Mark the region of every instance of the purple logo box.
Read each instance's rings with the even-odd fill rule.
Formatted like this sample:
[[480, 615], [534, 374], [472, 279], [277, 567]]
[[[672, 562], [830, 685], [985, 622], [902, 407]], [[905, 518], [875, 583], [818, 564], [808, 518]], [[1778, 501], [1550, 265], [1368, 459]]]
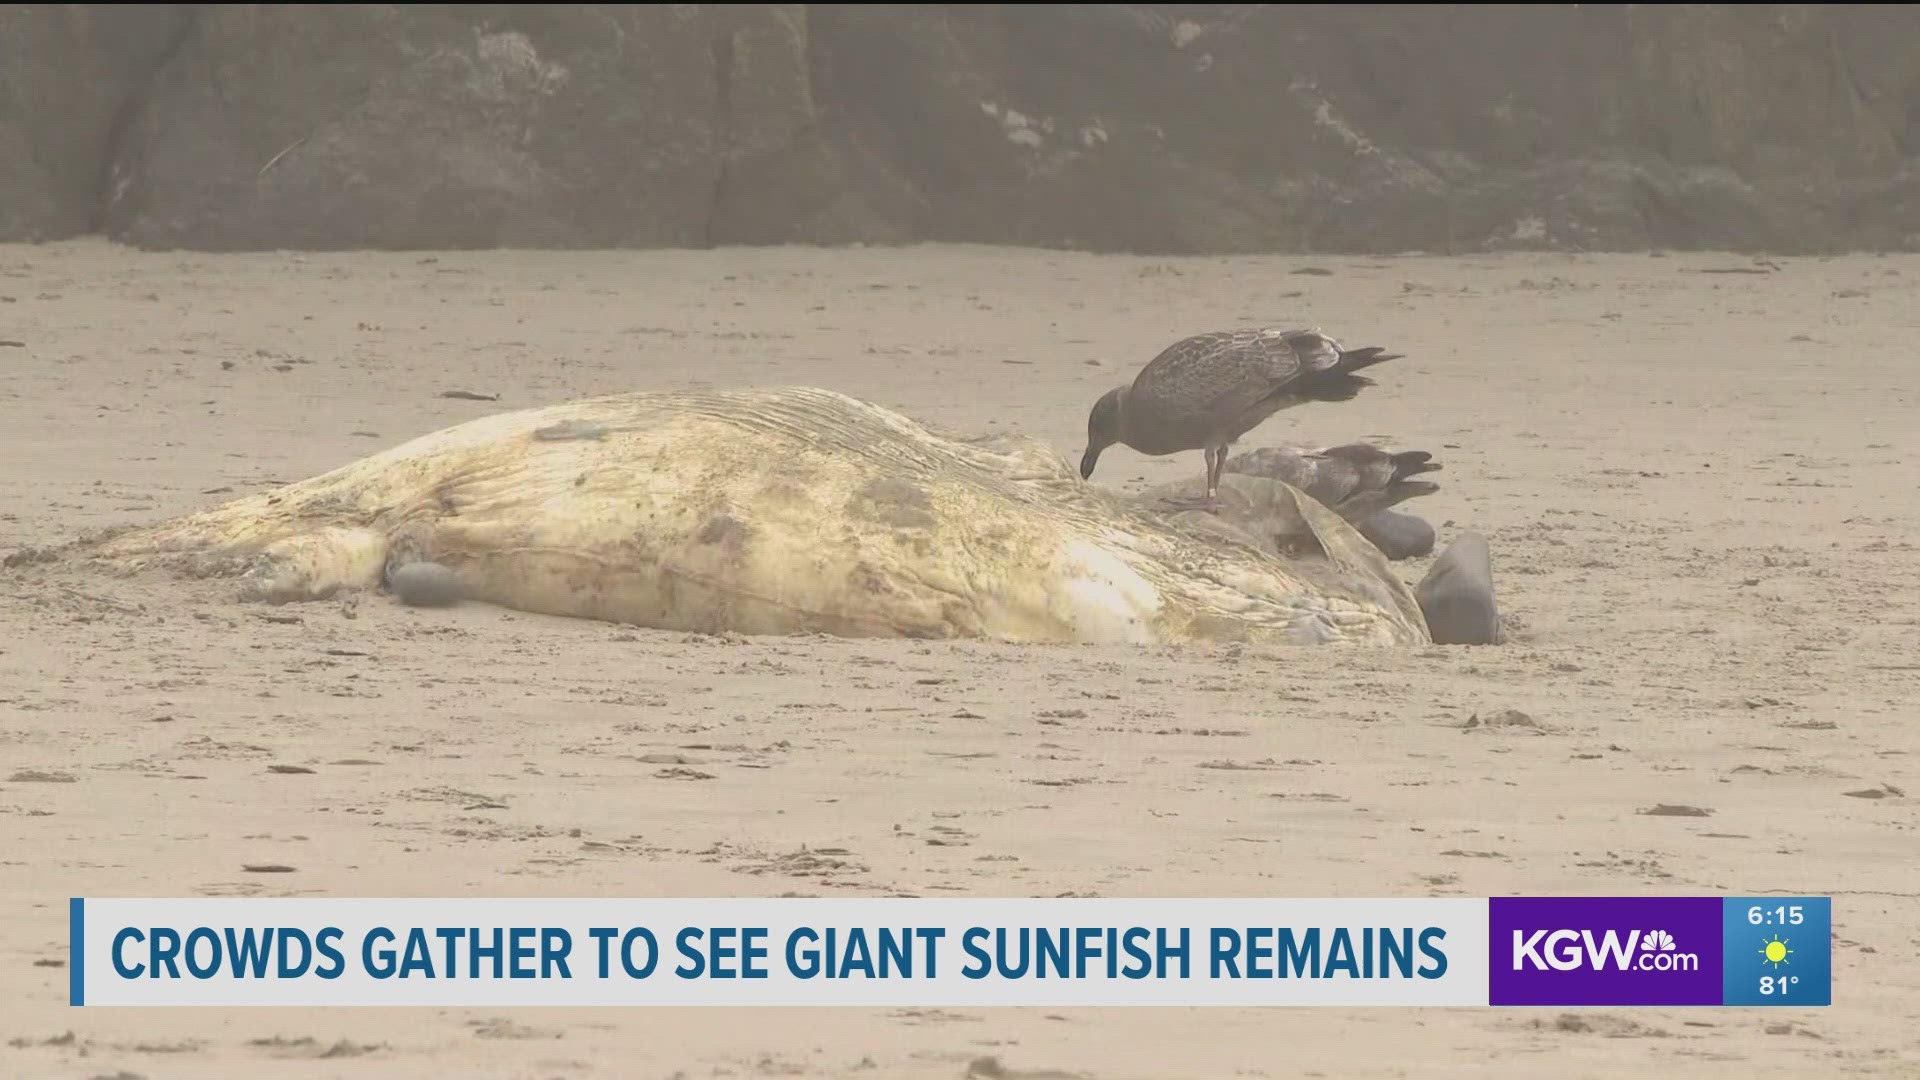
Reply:
[[1490, 898], [1490, 1005], [1718, 1005], [1722, 1004], [1723, 904], [1719, 897]]

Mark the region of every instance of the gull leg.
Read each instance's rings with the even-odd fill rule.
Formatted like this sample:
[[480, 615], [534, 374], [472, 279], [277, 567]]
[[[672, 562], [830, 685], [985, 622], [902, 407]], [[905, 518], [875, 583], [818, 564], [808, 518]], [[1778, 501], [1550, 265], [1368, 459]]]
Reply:
[[1209, 446], [1206, 450], [1207, 467], [1206, 484], [1206, 503], [1208, 512], [1217, 514], [1217, 491], [1221, 465], [1223, 465], [1226, 451], [1224, 447], [1216, 448]]

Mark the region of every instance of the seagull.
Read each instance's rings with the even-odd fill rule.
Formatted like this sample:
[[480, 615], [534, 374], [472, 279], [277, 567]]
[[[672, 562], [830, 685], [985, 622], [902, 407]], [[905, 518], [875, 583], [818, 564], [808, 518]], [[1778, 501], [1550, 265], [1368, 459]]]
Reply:
[[1336, 402], [1350, 400], [1373, 382], [1356, 371], [1401, 356], [1376, 347], [1347, 350], [1336, 340], [1316, 330], [1253, 329], [1196, 334], [1170, 345], [1144, 367], [1130, 385], [1112, 389], [1098, 400], [1089, 414], [1087, 446], [1080, 465], [1082, 479], [1090, 479], [1102, 450], [1117, 443], [1153, 457], [1200, 448], [1206, 452], [1206, 506], [1217, 514], [1218, 481], [1230, 446], [1241, 436], [1278, 411], [1312, 401]]
[[1431, 494], [1439, 489], [1439, 484], [1410, 478], [1443, 469], [1428, 451], [1390, 452], [1367, 443], [1351, 443], [1312, 450], [1265, 446], [1234, 457], [1222, 466], [1223, 473], [1241, 473], [1283, 481], [1309, 495], [1355, 526], [1382, 511], [1414, 497]]

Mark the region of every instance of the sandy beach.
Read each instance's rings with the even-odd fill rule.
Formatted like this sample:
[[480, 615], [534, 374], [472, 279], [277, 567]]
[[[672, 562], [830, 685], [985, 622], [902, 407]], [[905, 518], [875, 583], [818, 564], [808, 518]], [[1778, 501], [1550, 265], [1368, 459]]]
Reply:
[[[1711, 254], [1157, 259], [957, 246], [625, 252], [152, 254], [81, 241], [0, 249], [0, 555], [205, 508], [490, 412], [624, 390], [804, 383], [845, 391], [952, 429], [1036, 434], [1077, 459], [1089, 405], [1175, 339], [1202, 330], [1294, 322], [1401, 353], [1354, 402], [1284, 412], [1240, 446], [1376, 441], [1436, 454], [1440, 492], [1406, 505], [1451, 538], [1484, 531], [1513, 641], [1499, 648], [1148, 649], [692, 636], [468, 605], [414, 611], [376, 593], [274, 608], [238, 602], [229, 583], [89, 574], [55, 562], [0, 570], [0, 1076], [27, 1078], [962, 1077], [990, 1056], [1009, 1078], [1920, 1076], [1920, 772], [1920, 526], [1917, 256], [1774, 260]], [[1833, 1007], [1735, 1010], [70, 1010], [65, 905], [70, 895], [628, 896], [774, 895], [1423, 896], [1722, 893], [1834, 896]], [[1115, 447], [1094, 481], [1129, 491], [1202, 471], [1200, 453], [1152, 459]]]

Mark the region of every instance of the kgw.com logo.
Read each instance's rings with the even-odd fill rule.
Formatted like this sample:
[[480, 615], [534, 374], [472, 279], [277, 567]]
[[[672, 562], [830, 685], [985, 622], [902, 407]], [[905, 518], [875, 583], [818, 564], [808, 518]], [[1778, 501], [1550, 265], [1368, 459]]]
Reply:
[[1591, 930], [1536, 930], [1530, 935], [1515, 929], [1512, 970], [1603, 970], [1656, 972], [1677, 971], [1691, 972], [1699, 969], [1699, 954], [1678, 951], [1673, 934], [1662, 929], [1628, 931], [1623, 940], [1615, 930], [1610, 929], [1597, 939]]

